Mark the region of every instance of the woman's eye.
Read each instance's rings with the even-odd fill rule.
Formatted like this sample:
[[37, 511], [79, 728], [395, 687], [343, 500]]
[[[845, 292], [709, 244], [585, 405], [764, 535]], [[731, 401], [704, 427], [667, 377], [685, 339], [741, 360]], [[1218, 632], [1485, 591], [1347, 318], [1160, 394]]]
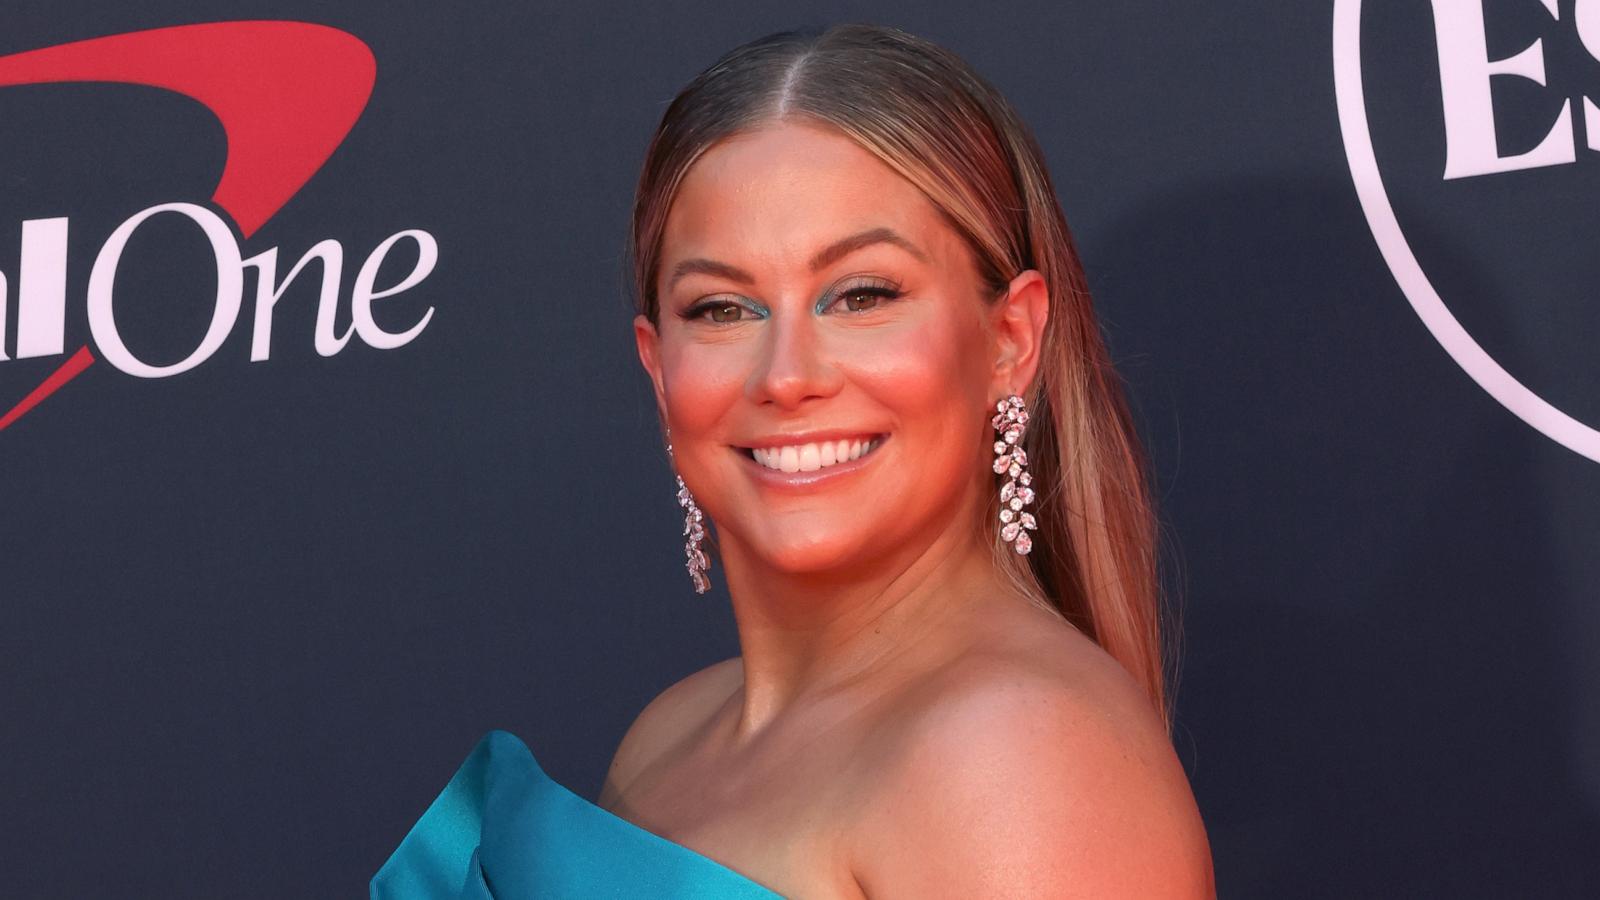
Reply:
[[696, 305], [681, 314], [684, 319], [691, 320], [702, 319], [721, 324], [727, 324], [737, 322], [747, 317], [742, 314], [747, 310], [740, 304], [731, 302], [717, 302], [713, 301]]
[[708, 306], [710, 317], [712, 321], [723, 323], [740, 320], [743, 308], [737, 304], [728, 303]]
[[[900, 296], [900, 289], [886, 284], [857, 287], [836, 294], [828, 308], [836, 308], [845, 313], [865, 313], [880, 308], [885, 300], [892, 300]], [[731, 324], [754, 319], [765, 318], [764, 312], [756, 312], [737, 302], [712, 300], [695, 305], [680, 314], [685, 320], [702, 320], [715, 324]]]
[[844, 310], [851, 312], [864, 312], [873, 310], [880, 306], [884, 300], [892, 299], [898, 296], [899, 292], [891, 288], [879, 287], [867, 287], [854, 289], [842, 293], [836, 303], [841, 304]]
[[845, 307], [853, 311], [862, 311], [874, 307], [879, 299], [878, 295], [867, 291], [857, 291], [844, 295]]

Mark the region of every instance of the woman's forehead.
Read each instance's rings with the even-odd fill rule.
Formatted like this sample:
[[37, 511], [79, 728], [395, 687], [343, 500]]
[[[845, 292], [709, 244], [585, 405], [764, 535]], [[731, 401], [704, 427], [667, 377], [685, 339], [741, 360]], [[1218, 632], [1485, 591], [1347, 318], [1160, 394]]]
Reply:
[[732, 136], [710, 147], [692, 164], [678, 190], [676, 206], [693, 204], [754, 207], [775, 201], [825, 206], [829, 203], [857, 203], [875, 197], [882, 203], [918, 197], [917, 188], [865, 147], [835, 130], [788, 122]]
[[876, 228], [887, 228], [924, 251], [925, 261], [937, 260], [950, 228], [921, 191], [869, 151], [840, 133], [803, 125], [784, 125], [732, 137], [708, 149], [686, 174], [667, 218], [662, 260], [670, 265], [670, 257], [715, 256], [719, 254], [776, 255], [798, 265], [810, 260], [817, 251], [842, 238]]

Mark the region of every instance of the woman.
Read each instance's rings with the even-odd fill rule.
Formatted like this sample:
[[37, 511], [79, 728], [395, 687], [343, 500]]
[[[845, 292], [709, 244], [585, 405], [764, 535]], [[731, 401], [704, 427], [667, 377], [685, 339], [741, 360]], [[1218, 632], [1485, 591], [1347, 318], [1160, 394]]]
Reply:
[[737, 621], [741, 655], [686, 677], [649, 703], [622, 739], [597, 805], [553, 784], [515, 737], [492, 731], [372, 883], [373, 896], [869, 897], [1213, 897], [1205, 830], [1170, 740], [1158, 600], [1156, 524], [1141, 455], [1040, 150], [998, 93], [952, 53], [893, 28], [851, 25], [768, 36], [736, 49], [700, 75], [670, 105], [647, 153], [632, 220], [639, 357], [652, 382], [685, 515], [687, 569], [697, 592], [706, 588], [713, 535]]

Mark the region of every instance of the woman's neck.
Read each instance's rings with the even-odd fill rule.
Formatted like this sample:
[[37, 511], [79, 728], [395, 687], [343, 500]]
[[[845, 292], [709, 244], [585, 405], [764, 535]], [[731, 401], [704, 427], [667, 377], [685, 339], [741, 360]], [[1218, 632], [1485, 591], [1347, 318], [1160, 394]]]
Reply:
[[737, 743], [753, 738], [793, 705], [870, 678], [908, 652], [935, 653], [962, 633], [955, 622], [973, 605], [1013, 592], [1002, 584], [980, 530], [966, 525], [971, 519], [960, 517], [941, 533], [922, 543], [901, 542], [899, 552], [876, 559], [869, 569], [852, 571], [847, 578], [840, 575], [800, 577], [757, 564], [742, 548], [724, 546], [724, 564], [741, 645], [744, 677], [742, 703], [733, 738]]

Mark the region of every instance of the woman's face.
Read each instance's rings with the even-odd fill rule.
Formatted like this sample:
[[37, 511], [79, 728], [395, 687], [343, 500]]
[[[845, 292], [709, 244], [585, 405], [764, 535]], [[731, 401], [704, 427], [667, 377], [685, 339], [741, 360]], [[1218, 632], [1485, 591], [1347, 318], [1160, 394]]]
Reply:
[[658, 277], [659, 325], [640, 315], [635, 322], [639, 351], [668, 424], [676, 468], [715, 526], [724, 555], [739, 553], [791, 574], [837, 572], [881, 558], [891, 549], [924, 545], [967, 515], [977, 515], [990, 474], [993, 402], [1032, 376], [1013, 369], [995, 338], [997, 307], [986, 304], [971, 252], [918, 189], [853, 141], [823, 127], [787, 123], [738, 135], [711, 148], [689, 169], [667, 218]]

